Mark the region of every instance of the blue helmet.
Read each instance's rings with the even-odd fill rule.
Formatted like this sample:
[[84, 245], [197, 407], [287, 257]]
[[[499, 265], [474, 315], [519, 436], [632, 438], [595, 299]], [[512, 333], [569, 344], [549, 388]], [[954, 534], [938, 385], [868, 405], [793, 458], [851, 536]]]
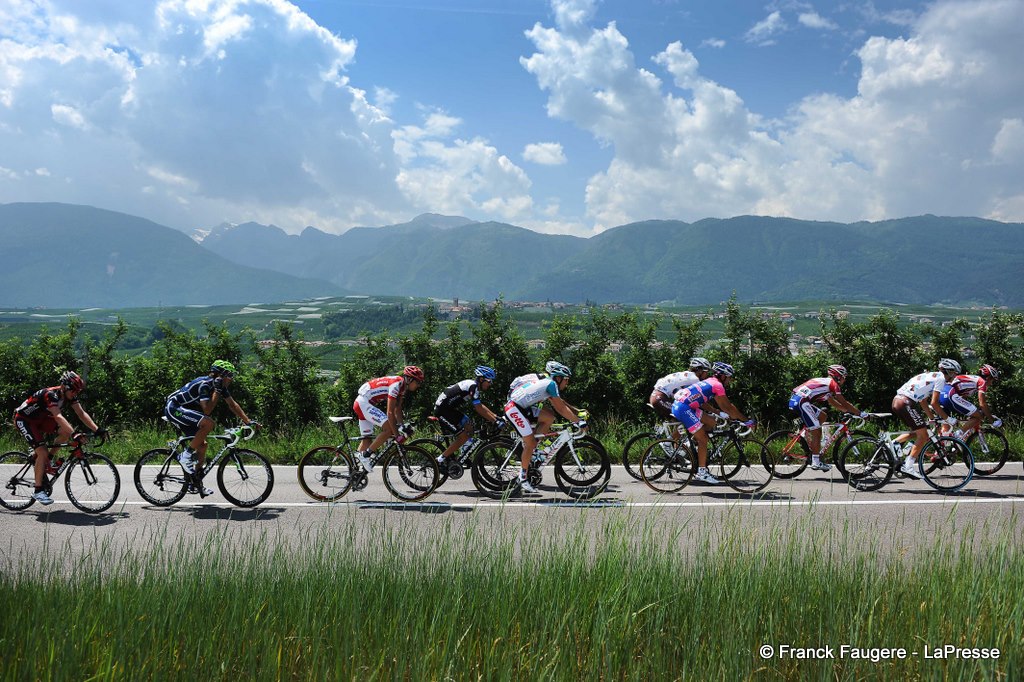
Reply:
[[475, 376], [493, 382], [496, 377], [496, 372], [492, 367], [481, 365], [476, 367], [475, 372]]
[[715, 376], [723, 375], [731, 378], [734, 374], [734, 368], [729, 364], [722, 362], [714, 362], [712, 371]]

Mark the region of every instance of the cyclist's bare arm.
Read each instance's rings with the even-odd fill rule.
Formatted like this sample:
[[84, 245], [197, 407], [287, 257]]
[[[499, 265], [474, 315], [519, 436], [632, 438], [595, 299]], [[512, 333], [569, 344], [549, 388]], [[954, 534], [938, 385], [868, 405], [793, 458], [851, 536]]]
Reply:
[[577, 412], [567, 403], [562, 398], [552, 396], [549, 400], [553, 409], [564, 418], [571, 422], [576, 422], [579, 418]]
[[831, 404], [838, 409], [851, 414], [859, 415], [861, 411], [840, 395], [829, 396], [828, 400]]
[[474, 408], [477, 413], [488, 421], [493, 422], [497, 419], [496, 415], [486, 406], [482, 402], [474, 406]]
[[746, 421], [746, 417], [736, 408], [726, 396], [716, 396], [716, 401], [719, 407], [734, 419], [740, 421]]
[[226, 397], [225, 402], [233, 413], [245, 424], [249, 424], [251, 420], [247, 416], [239, 404], [231, 397]]
[[[930, 410], [925, 410], [930, 412], [936, 418], [942, 420], [948, 419], [948, 416], [940, 405], [940, 392], [936, 391], [932, 393], [932, 397], [929, 406]], [[924, 401], [922, 401], [922, 405], [925, 405]]]
[[984, 419], [987, 421], [992, 421], [992, 414], [990, 409], [987, 403], [986, 394], [985, 392], [981, 392], [979, 391], [978, 395], [979, 407], [983, 410], [984, 414]]
[[388, 419], [388, 424], [392, 424], [392, 429], [397, 429], [400, 424], [401, 426], [403, 419], [403, 414], [401, 400], [389, 396], [387, 400], [387, 406], [386, 410]]
[[92, 418], [78, 402], [74, 402], [71, 409], [73, 409], [82, 423], [92, 432], [97, 432], [99, 428]]

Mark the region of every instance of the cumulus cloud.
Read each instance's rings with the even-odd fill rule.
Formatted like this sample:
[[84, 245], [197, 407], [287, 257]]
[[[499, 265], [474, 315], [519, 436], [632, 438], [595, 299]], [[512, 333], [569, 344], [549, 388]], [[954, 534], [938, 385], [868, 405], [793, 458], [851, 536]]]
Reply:
[[567, 162], [565, 154], [561, 144], [548, 142], [549, 143], [539, 143], [529, 144], [524, 148], [523, 155], [524, 160], [541, 165], [561, 165]]
[[745, 35], [745, 40], [750, 43], [763, 46], [767, 46], [775, 44], [775, 36], [779, 33], [785, 30], [787, 26], [782, 16], [780, 11], [776, 10], [750, 28]]
[[1024, 97], [1024, 50], [1016, 28], [1024, 24], [1024, 4], [1011, 0], [984, 0], [977, 2], [946, 1], [929, 6], [906, 38], [868, 38], [858, 52], [862, 67], [856, 97], [821, 94], [803, 99], [785, 120], [766, 120], [750, 110], [738, 93], [703, 76], [696, 56], [676, 42], [653, 58], [670, 82], [640, 67], [614, 24], [571, 35], [537, 25], [527, 33], [538, 51], [522, 63], [548, 93], [548, 112], [571, 122], [615, 149], [610, 167], [590, 178], [586, 192], [588, 214], [600, 228], [653, 217], [697, 218], [753, 213], [848, 221], [930, 213], [1024, 220], [1024, 126], [1019, 115]]
[[803, 12], [798, 15], [798, 22], [803, 26], [814, 29], [835, 30], [838, 28], [838, 24], [831, 20], [824, 17], [813, 11]]

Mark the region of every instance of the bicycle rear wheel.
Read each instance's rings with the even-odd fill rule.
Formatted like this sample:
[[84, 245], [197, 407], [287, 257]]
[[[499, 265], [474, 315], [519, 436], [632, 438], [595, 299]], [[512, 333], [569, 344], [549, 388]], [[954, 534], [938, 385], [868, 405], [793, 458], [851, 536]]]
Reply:
[[438, 465], [431, 453], [419, 447], [412, 447], [395, 444], [391, 449], [382, 467], [382, 477], [389, 492], [398, 499], [405, 501], [418, 501], [424, 499], [432, 493], [438, 484], [439, 476]]
[[896, 463], [886, 445], [870, 437], [855, 439], [840, 455], [841, 464], [840, 469], [846, 472], [849, 485], [859, 491], [871, 491], [882, 488], [892, 477]]
[[245, 508], [253, 507], [265, 501], [272, 491], [274, 483], [274, 475], [269, 461], [260, 453], [245, 449], [233, 449], [221, 459], [217, 472], [217, 484], [223, 496], [234, 505]]
[[610, 459], [604, 447], [592, 439], [583, 439], [576, 441], [571, 441], [565, 445], [556, 453], [554, 466], [556, 483], [561, 491], [574, 499], [590, 499], [604, 491], [610, 479]]
[[1000, 470], [1005, 464], [1009, 456], [1009, 444], [1004, 434], [997, 428], [989, 426], [983, 426], [980, 432], [972, 432], [965, 442], [974, 457], [974, 474], [981, 476], [985, 476], [993, 474]]
[[25, 509], [32, 505], [35, 501], [32, 496], [34, 492], [34, 471], [31, 458], [24, 452], [12, 451], [0, 455], [0, 505], [8, 509], [16, 511]]
[[974, 461], [971, 449], [962, 441], [954, 437], [942, 436], [929, 441], [918, 458], [919, 468], [926, 482], [935, 489], [942, 492], [954, 492], [961, 489], [972, 479], [974, 471]]
[[721, 465], [723, 473], [727, 470], [733, 473], [724, 479], [727, 484], [738, 492], [746, 494], [756, 493], [768, 486], [772, 479], [774, 469], [770, 452], [764, 444], [754, 438], [732, 439], [723, 446], [721, 453]]
[[142, 454], [134, 469], [134, 483], [138, 492], [147, 502], [160, 507], [173, 505], [184, 497], [188, 489], [188, 477], [169, 449], [155, 449]]
[[626, 443], [623, 449], [622, 458], [622, 463], [627, 473], [633, 478], [639, 481], [642, 480], [640, 469], [640, 463], [644, 454], [652, 443], [663, 438], [651, 430], [650, 432], [639, 433], [631, 437]]
[[505, 438], [501, 438], [485, 444], [478, 449], [472, 465], [471, 475], [475, 486], [479, 492], [492, 496], [503, 494], [516, 484], [521, 468], [522, 442]]
[[784, 480], [797, 477], [805, 470], [810, 460], [810, 450], [805, 440], [801, 438], [799, 430], [780, 430], [769, 435], [764, 444], [771, 454], [774, 465], [774, 476]]
[[298, 464], [297, 473], [300, 486], [305, 493], [315, 500], [322, 502], [331, 502], [339, 500], [351, 490], [354, 465], [349, 453], [334, 446], [321, 446], [313, 449], [303, 455]]
[[656, 492], [664, 493], [675, 492], [682, 489], [689, 483], [696, 471], [695, 458], [686, 445], [681, 443], [677, 445], [671, 438], [656, 441], [650, 445], [641, 460], [640, 467], [642, 479], [646, 485]]
[[75, 507], [87, 513], [98, 513], [104, 511], [114, 504], [120, 490], [120, 478], [116, 467], [107, 456], [97, 453], [89, 453], [71, 462], [65, 475], [65, 488], [68, 498]]

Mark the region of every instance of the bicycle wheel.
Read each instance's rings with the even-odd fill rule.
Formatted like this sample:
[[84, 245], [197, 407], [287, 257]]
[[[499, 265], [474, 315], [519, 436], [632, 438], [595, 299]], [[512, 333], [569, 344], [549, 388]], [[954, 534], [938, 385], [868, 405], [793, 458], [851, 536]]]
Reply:
[[[727, 484], [738, 492], [748, 494], [757, 492], [767, 487], [773, 478], [774, 468], [770, 451], [764, 444], [754, 438], [733, 438], [724, 445], [721, 452], [723, 476]], [[727, 469], [734, 473], [725, 478], [723, 472]]]
[[[436, 460], [442, 454], [449, 444], [438, 438], [421, 438], [407, 442], [404, 447], [418, 447], [428, 452]], [[439, 465], [438, 486], [442, 485], [448, 478], [447, 469], [442, 470]], [[452, 455], [457, 457], [458, 451]]]
[[405, 501], [416, 501], [424, 499], [432, 493], [438, 484], [439, 476], [438, 465], [431, 453], [421, 448], [405, 446], [396, 444], [389, 449], [389, 453], [382, 467], [382, 477], [389, 492], [398, 499]]
[[601, 493], [607, 486], [610, 479], [611, 470], [610, 459], [605, 449], [597, 441], [590, 439], [580, 439], [566, 444], [556, 453], [554, 465], [556, 483], [561, 491], [574, 499], [590, 499]]
[[25, 452], [12, 451], [0, 455], [0, 505], [8, 509], [17, 511], [25, 509], [32, 505], [35, 501], [32, 496], [34, 492], [34, 469], [31, 459]]
[[245, 508], [253, 507], [265, 501], [272, 491], [274, 483], [274, 474], [269, 461], [260, 453], [245, 449], [233, 449], [220, 460], [217, 472], [217, 484], [223, 496], [234, 505]]
[[1009, 456], [1009, 444], [1001, 429], [989, 426], [983, 426], [981, 432], [972, 432], [965, 442], [974, 457], [974, 474], [981, 476], [985, 476], [993, 474], [1000, 470], [1005, 464]]
[[184, 497], [188, 489], [188, 477], [169, 449], [155, 449], [142, 454], [134, 469], [134, 484], [140, 495], [149, 503], [160, 507], [173, 505]]
[[771, 454], [774, 465], [774, 476], [783, 479], [790, 479], [799, 476], [806, 468], [810, 460], [810, 450], [805, 440], [801, 438], [799, 430], [780, 430], [769, 435], [764, 444]]
[[522, 442], [505, 438], [501, 438], [485, 444], [478, 449], [473, 461], [471, 473], [474, 484], [478, 491], [487, 495], [502, 494], [516, 483], [521, 468]]
[[297, 469], [299, 484], [303, 491], [313, 499], [322, 502], [331, 502], [339, 500], [351, 490], [354, 465], [350, 453], [333, 446], [319, 446], [305, 453], [300, 460]]
[[73, 460], [68, 467], [65, 476], [65, 491], [72, 504], [79, 509], [88, 513], [98, 513], [104, 511], [114, 504], [120, 490], [120, 477], [116, 467], [110, 459], [104, 455], [93, 452]]
[[696, 458], [684, 443], [677, 444], [669, 438], [657, 441], [650, 445], [641, 460], [640, 467], [642, 479], [646, 485], [656, 492], [664, 493], [675, 492], [685, 487], [691, 480], [696, 470], [695, 462]]
[[974, 459], [970, 448], [961, 440], [947, 436], [942, 436], [928, 442], [918, 459], [919, 468], [926, 482], [935, 489], [944, 492], [954, 492], [961, 489], [972, 479], [974, 471]]
[[834, 441], [830, 446], [833, 452], [832, 456], [836, 469], [845, 482], [848, 478], [847, 472], [845, 471], [842, 457], [843, 451], [851, 446], [856, 439], [861, 438], [869, 438], [873, 440], [877, 440], [877, 434], [861, 429], [854, 429], [848, 431], [842, 439]]
[[891, 479], [895, 468], [895, 461], [887, 446], [870, 437], [855, 439], [841, 454], [840, 459], [842, 463], [841, 470], [847, 472], [847, 481], [851, 487], [859, 491], [871, 491], [879, 489]]
[[637, 434], [628, 439], [623, 449], [622, 458], [622, 463], [627, 473], [633, 478], [637, 480], [642, 480], [640, 469], [640, 462], [644, 454], [651, 444], [662, 437], [652, 431]]

